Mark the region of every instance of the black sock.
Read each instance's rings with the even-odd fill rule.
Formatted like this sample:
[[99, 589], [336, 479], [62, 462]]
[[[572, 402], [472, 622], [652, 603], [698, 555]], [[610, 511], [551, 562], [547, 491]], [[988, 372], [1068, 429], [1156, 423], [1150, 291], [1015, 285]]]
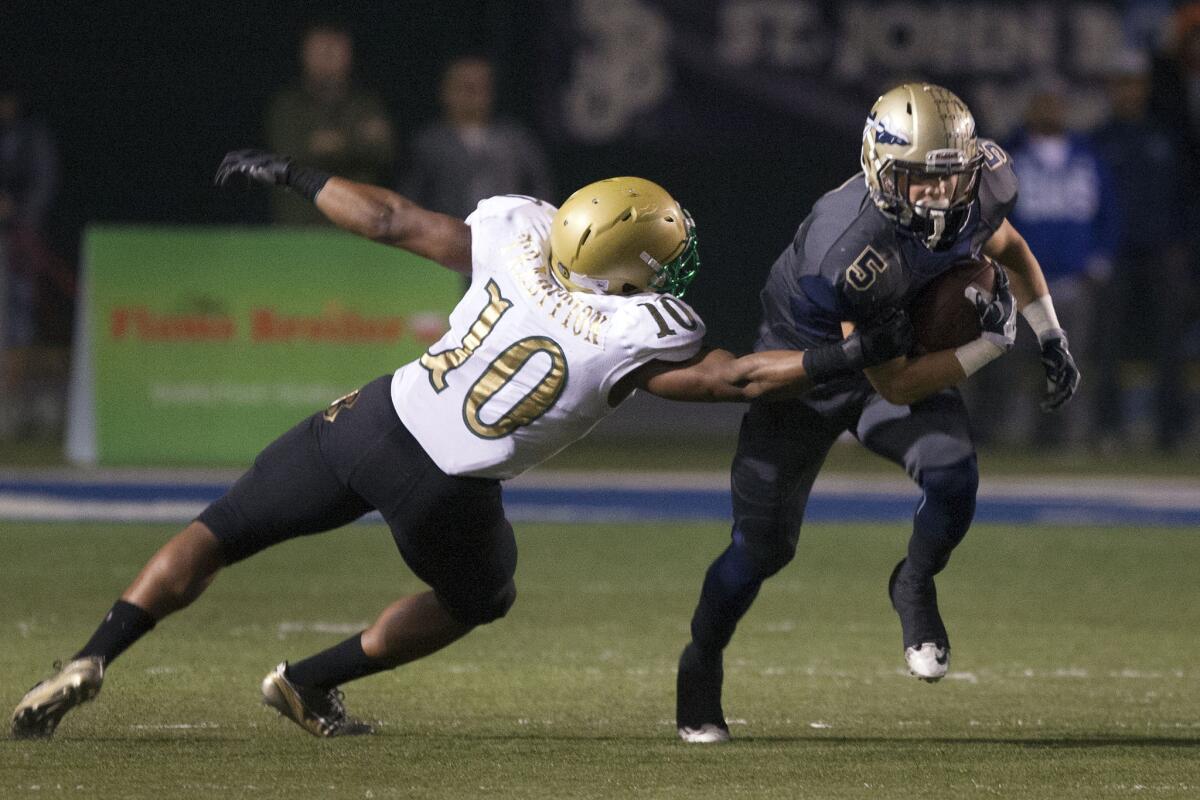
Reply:
[[101, 656], [107, 666], [136, 641], [155, 627], [156, 621], [152, 615], [138, 606], [119, 599], [107, 614], [90, 639], [80, 651], [74, 655], [73, 659], [92, 656]]
[[346, 682], [390, 669], [389, 665], [366, 654], [361, 646], [361, 634], [355, 634], [342, 642], [301, 661], [287, 665], [286, 674], [289, 680], [302, 686], [319, 688], [324, 690], [333, 688]]

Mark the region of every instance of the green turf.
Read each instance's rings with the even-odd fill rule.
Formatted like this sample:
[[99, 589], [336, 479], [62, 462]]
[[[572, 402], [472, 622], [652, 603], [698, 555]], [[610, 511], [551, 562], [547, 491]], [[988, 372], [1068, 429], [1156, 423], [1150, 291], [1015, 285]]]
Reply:
[[[704, 567], [723, 545], [724, 525], [520, 526], [519, 601], [508, 617], [421, 663], [348, 686], [349, 708], [381, 723], [378, 736], [318, 741], [258, 706], [257, 682], [279, 659], [299, 657], [338, 640], [397, 595], [417, 588], [381, 527], [363, 526], [282, 546], [227, 572], [196, 606], [169, 620], [116, 664], [98, 701], [68, 716], [54, 741], [0, 743], [0, 797], [557, 798], [586, 797], [840, 798], [847, 797], [1183, 797], [1200, 795], [1200, 613], [1195, 589], [1200, 540], [1195, 530], [976, 527], [938, 584], [955, 649], [951, 678], [931, 687], [903, 674], [898, 628], [883, 587], [905, 537], [896, 527], [813, 525], [805, 529], [799, 561], [768, 583], [728, 653], [726, 705], [736, 742], [723, 748], [689, 746], [674, 740], [673, 669]], [[0, 591], [0, 698], [11, 706], [56, 657], [70, 655], [167, 531], [147, 526], [4, 525]]]

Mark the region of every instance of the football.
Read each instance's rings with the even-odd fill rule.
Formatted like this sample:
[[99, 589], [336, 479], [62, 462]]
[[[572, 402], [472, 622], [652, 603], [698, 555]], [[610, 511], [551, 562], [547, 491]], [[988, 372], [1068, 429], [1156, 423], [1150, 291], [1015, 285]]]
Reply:
[[974, 304], [963, 294], [967, 286], [974, 285], [990, 296], [995, 284], [995, 261], [982, 255], [979, 259], [969, 258], [957, 262], [921, 289], [910, 305], [909, 310], [917, 343], [925, 353], [956, 348], [980, 336], [981, 328]]

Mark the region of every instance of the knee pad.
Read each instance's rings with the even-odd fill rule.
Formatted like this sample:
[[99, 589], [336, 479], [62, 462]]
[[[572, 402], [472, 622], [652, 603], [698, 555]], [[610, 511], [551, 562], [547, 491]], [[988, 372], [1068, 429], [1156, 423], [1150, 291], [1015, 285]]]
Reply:
[[972, 456], [950, 466], [922, 470], [919, 483], [922, 489], [928, 497], [960, 502], [969, 500], [973, 505], [978, 488], [979, 478], [976, 456]]
[[769, 534], [738, 526], [734, 532], [728, 552], [730, 560], [740, 571], [761, 581], [777, 573], [793, 559], [795, 553], [798, 535], [779, 535], [773, 532]]
[[489, 596], [457, 597], [451, 598], [438, 593], [438, 598], [455, 619], [467, 625], [476, 626], [487, 624], [505, 616], [516, 600], [515, 582], [510, 579], [504, 587]]

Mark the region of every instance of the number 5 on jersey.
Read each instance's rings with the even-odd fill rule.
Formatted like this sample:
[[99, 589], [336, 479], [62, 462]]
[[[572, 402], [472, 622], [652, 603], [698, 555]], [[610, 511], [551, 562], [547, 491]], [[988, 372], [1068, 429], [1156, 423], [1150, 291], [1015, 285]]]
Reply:
[[[501, 438], [541, 417], [557, 400], [566, 384], [567, 366], [564, 350], [554, 341], [546, 337], [525, 337], [512, 344], [496, 356], [467, 392], [463, 407], [463, 421], [475, 435], [487, 439]], [[497, 284], [490, 279], [485, 287], [490, 300], [474, 321], [459, 347], [435, 353], [428, 350], [420, 359], [420, 365], [428, 371], [430, 383], [438, 394], [448, 387], [447, 374], [468, 361], [495, 327], [512, 303], [503, 297]], [[542, 352], [549, 358], [549, 368], [534, 387], [523, 396], [507, 411], [490, 423], [484, 421], [482, 412], [489, 402], [499, 395], [530, 360]]]

